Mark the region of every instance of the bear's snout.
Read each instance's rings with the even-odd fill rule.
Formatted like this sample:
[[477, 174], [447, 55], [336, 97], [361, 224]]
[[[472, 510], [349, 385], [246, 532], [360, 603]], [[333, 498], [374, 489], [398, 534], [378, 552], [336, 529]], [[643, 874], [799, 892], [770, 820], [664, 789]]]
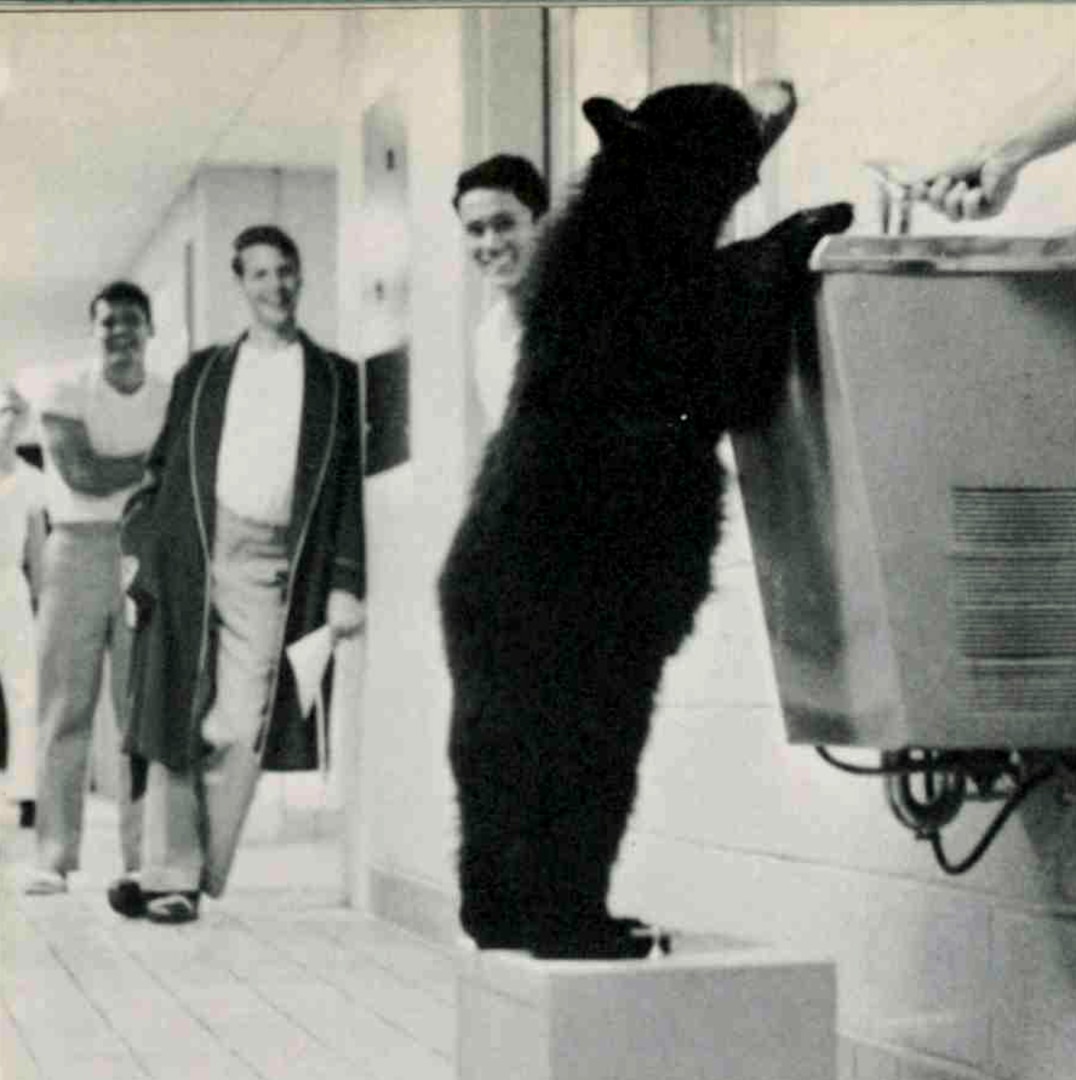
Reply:
[[763, 153], [769, 150], [789, 125], [795, 113], [797, 102], [794, 86], [789, 80], [765, 80], [752, 85], [743, 92], [754, 113], [763, 145]]

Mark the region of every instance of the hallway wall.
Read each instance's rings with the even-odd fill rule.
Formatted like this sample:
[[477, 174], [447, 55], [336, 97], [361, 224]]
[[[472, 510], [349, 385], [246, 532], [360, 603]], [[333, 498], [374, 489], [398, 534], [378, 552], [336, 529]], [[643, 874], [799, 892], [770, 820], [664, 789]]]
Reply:
[[[614, 882], [613, 906], [674, 925], [812, 947], [835, 953], [840, 965], [841, 1080], [1051, 1080], [1069, 1074], [1076, 1043], [1076, 819], [1052, 789], [1040, 791], [1014, 819], [981, 865], [964, 878], [946, 878], [927, 849], [889, 815], [880, 783], [841, 775], [784, 738], [743, 515], [733, 487], [726, 540], [715, 556], [716, 593], [699, 613], [695, 634], [668, 666], [641, 777], [641, 795]], [[448, 197], [456, 172], [483, 148], [480, 115], [495, 91], [476, 45], [489, 30], [475, 10], [349, 12], [340, 177], [340, 343], [362, 357], [362, 259], [377, 255], [363, 214], [362, 111], [391, 91], [404, 102], [410, 163], [412, 458], [368, 484], [371, 581], [368, 674], [363, 694], [356, 799], [351, 811], [352, 899], [432, 936], [453, 936], [455, 814], [444, 750], [449, 702], [434, 595], [435, 576], [463, 504], [472, 464], [467, 396], [468, 328], [480, 302], [467, 275]], [[552, 23], [553, 70], [578, 85], [553, 87], [552, 155], [557, 183], [566, 181], [588, 151], [585, 131], [557, 124], [587, 85], [626, 101], [679, 75], [677, 34], [691, 32], [690, 78], [728, 71], [738, 79], [781, 74], [797, 81], [802, 107], [738, 224], [747, 233], [808, 202], [851, 197], [863, 232], [877, 228], [877, 195], [861, 161], [871, 157], [931, 158], [957, 139], [975, 139], [1005, 96], [1031, 93], [1059, 70], [1073, 74], [1076, 10], [1066, 5], [757, 6], [662, 15], [633, 8], [588, 11], [573, 37], [570, 12], [560, 9]], [[1076, 220], [1070, 153], [1030, 169], [1011, 212], [982, 231], [1052, 231]], [[974, 843], [994, 807], [966, 809], [948, 841], [958, 854]], [[622, 43], [608, 64], [572, 52], [586, 40]], [[952, 231], [954, 226], [916, 214], [916, 231]]]
[[[476, 272], [467, 266], [459, 223], [451, 204], [456, 177], [465, 166], [497, 150], [521, 151], [541, 163], [541, 22], [539, 10], [428, 10], [418, 11], [352, 11], [347, 14], [340, 159], [340, 344], [360, 360], [389, 344], [374, 277], [401, 273], [406, 297], [402, 333], [410, 354], [410, 458], [406, 463], [369, 478], [366, 486], [369, 575], [369, 629], [359, 725], [350, 734], [349, 860], [352, 901], [436, 932], [450, 923], [456, 839], [455, 808], [446, 755], [450, 691], [444, 665], [436, 598], [436, 577], [463, 506], [479, 447], [471, 377], [471, 333], [484, 299]], [[396, 238], [407, 254], [402, 269], [386, 251], [384, 205], [367, 200], [365, 121], [385, 109], [400, 115], [399, 152], [406, 161], [406, 236]]]
[[468, 469], [465, 428], [464, 289], [459, 243], [448, 197], [464, 158], [463, 15], [457, 11], [348, 11], [345, 26], [340, 172], [339, 295], [341, 348], [361, 360], [385, 344], [370, 333], [380, 325], [366, 269], [384, 259], [378, 222], [365, 208], [363, 120], [370, 108], [391, 99], [403, 112], [408, 176], [419, 179], [407, 187], [407, 340], [410, 352], [410, 461], [369, 479], [366, 487], [369, 629], [359, 728], [352, 730], [350, 761], [356, 762], [349, 814], [351, 899], [382, 910], [384, 881], [410, 882], [418, 896], [443, 890], [452, 877], [454, 815], [444, 753], [448, 693], [435, 606], [434, 578], [462, 505]]
[[[829, 948], [839, 958], [843, 1080], [936, 1080], [971, 1077], [1055, 1080], [1070, 1073], [1076, 1038], [1076, 815], [1052, 787], [1037, 793], [1009, 824], [977, 869], [950, 879], [935, 866], [930, 850], [891, 817], [880, 781], [842, 775], [818, 760], [810, 748], [786, 745], [742, 512], [734, 497], [730, 533], [715, 559], [717, 590], [700, 615], [695, 635], [666, 671], [660, 712], [643, 767], [642, 794], [614, 891], [620, 906], [683, 925]], [[777, 75], [793, 78], [801, 97], [800, 113], [764, 171], [764, 185], [744, 217], [750, 228], [812, 203], [850, 197], [857, 203], [859, 230], [876, 231], [876, 196], [861, 161], [881, 156], [928, 162], [954, 144], [975, 141], [998, 113], [1055, 77], [1076, 78], [1076, 11], [1070, 6], [970, 6], [865, 8], [791, 6], [743, 12], [738, 60], [743, 78]], [[1072, 151], [1029, 168], [1009, 213], [975, 232], [1054, 232], [1076, 223], [1076, 192], [1071, 183]], [[954, 856], [967, 852], [997, 807], [970, 806], [946, 837]], [[920, 210], [913, 221], [916, 232], [968, 231]]]
[[12, 379], [29, 368], [73, 361], [92, 355], [91, 327], [87, 306], [96, 288], [88, 288], [80, 280], [44, 298], [33, 281], [20, 284], [9, 284], [6, 288], [7, 295], [16, 297], [12, 302], [31, 320], [37, 331], [34, 337], [20, 341], [17, 349], [5, 350], [0, 356], [0, 380]]
[[245, 226], [265, 222], [278, 224], [294, 237], [302, 255], [304, 285], [300, 311], [301, 324], [316, 339], [332, 345], [337, 330], [337, 195], [335, 171], [327, 169], [273, 168], [235, 165], [202, 167], [157, 227], [130, 273], [152, 296], [157, 334], [151, 344], [151, 361], [169, 372], [185, 361], [188, 350], [231, 339], [246, 327], [247, 312], [230, 267], [233, 239]]

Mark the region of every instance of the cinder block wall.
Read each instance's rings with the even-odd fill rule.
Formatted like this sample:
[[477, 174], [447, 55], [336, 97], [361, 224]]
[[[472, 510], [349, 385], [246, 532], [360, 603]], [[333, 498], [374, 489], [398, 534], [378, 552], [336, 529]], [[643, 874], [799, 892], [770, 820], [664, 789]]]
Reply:
[[448, 710], [447, 674], [443, 666], [435, 592], [436, 574], [461, 509], [469, 471], [466, 433], [465, 292], [460, 238], [449, 198], [465, 157], [464, 43], [462, 11], [354, 10], [347, 13], [344, 28], [343, 99], [348, 102], [340, 135], [340, 343], [349, 354], [361, 359], [381, 346], [370, 341], [371, 312], [363, 270], [383, 257], [377, 224], [366, 207], [364, 122], [379, 104], [392, 100], [402, 113], [407, 164], [406, 207], [409, 229], [405, 271], [408, 284], [407, 336], [410, 354], [410, 461], [369, 479], [366, 486], [368, 609], [367, 655], [358, 713], [349, 731], [348, 861], [351, 901], [403, 922], [414, 922], [427, 903], [437, 908], [443, 925], [452, 875], [455, 826], [450, 781], [444, 755]]
[[[830, 949], [840, 962], [841, 1080], [1054, 1080], [1071, 1075], [1076, 1038], [1076, 819], [1050, 792], [1041, 792], [1021, 811], [979, 868], [965, 878], [947, 879], [935, 866], [931, 854], [890, 816], [880, 784], [839, 774], [784, 738], [743, 518], [733, 490], [727, 539], [715, 557], [717, 591], [700, 614], [695, 635], [670, 665], [642, 772], [641, 796], [614, 883], [614, 905], [678, 926]], [[360, 267], [369, 245], [362, 213], [362, 111], [393, 92], [406, 102], [411, 169], [413, 370], [412, 462], [369, 484], [370, 630], [348, 832], [353, 900], [427, 933], [452, 934], [454, 810], [444, 751], [449, 700], [432, 585], [463, 501], [470, 468], [465, 398], [468, 328], [474, 305], [463, 276], [463, 254], [448, 198], [455, 172], [481, 149], [479, 116], [488, 93], [475, 52], [477, 11], [349, 12], [344, 47], [347, 114], [341, 134], [340, 343], [362, 356]], [[851, 196], [866, 230], [873, 228], [874, 189], [860, 162], [867, 157], [928, 157], [959, 137], [973, 138], [1006, 96], [1032, 91], [1073, 57], [1073, 12], [1065, 6], [928, 5], [839, 7], [752, 5], [699, 25], [738, 76], [782, 74], [797, 80], [801, 113], [770, 165], [744, 224], [759, 224], [807, 203]], [[624, 8], [620, 49], [596, 69], [555, 29], [550, 43], [558, 72], [575, 68], [579, 86], [626, 98], [676, 74], [677, 41], [660, 35], [674, 25]], [[1068, 158], [1035, 167], [1010, 215], [992, 229], [1057, 229], [1076, 219]], [[972, 807], [950, 840], [958, 854], [975, 840], [993, 808]], [[572, 133], [553, 131], [557, 181], [577, 144]], [[708, 61], [702, 56], [688, 74], [698, 78]], [[615, 28], [602, 23], [606, 48]]]
[[[981, 865], [965, 877], [949, 878], [935, 867], [930, 851], [890, 816], [879, 781], [848, 777], [823, 765], [810, 749], [787, 746], [778, 709], [742, 512], [733, 497], [729, 536], [715, 559], [717, 591], [700, 615], [696, 634], [668, 670], [642, 776], [642, 795], [614, 889], [619, 905], [682, 925], [827, 947], [840, 961], [841, 1080], [913, 1080], [965, 1077], [1055, 1080], [1071, 1074], [1076, 1035], [1076, 818], [1051, 789], [1039, 792], [1011, 822]], [[1059, 74], [1073, 81], [1076, 13], [1070, 6], [914, 6], [900, 7], [777, 7], [741, 14], [740, 57], [743, 76], [784, 75], [796, 81], [802, 102], [799, 116], [769, 166], [747, 221], [759, 224], [804, 205], [848, 196], [857, 203], [863, 232], [877, 229], [873, 184], [859, 163], [874, 156], [928, 162], [951, 146], [973, 142], [1006, 110], [1019, 117], [1022, 101]], [[1071, 152], [1029, 168], [1009, 214], [978, 231], [1053, 232], [1076, 224]], [[968, 849], [995, 808], [971, 807], [947, 843], [959, 854]], [[947, 222], [922, 212], [912, 222], [916, 232], [953, 232]]]

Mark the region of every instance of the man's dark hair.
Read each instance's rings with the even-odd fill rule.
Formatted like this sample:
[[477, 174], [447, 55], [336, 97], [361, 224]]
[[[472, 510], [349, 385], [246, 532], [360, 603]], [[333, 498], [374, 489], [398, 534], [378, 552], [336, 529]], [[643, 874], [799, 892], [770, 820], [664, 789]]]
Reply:
[[499, 154], [480, 162], [461, 173], [458, 178], [452, 204], [458, 213], [460, 198], [470, 190], [478, 188], [500, 189], [509, 191], [533, 212], [535, 219], [541, 218], [549, 208], [549, 196], [546, 182], [532, 163], [524, 157], [507, 154]]
[[301, 266], [299, 250], [294, 240], [279, 227], [269, 224], [261, 224], [244, 228], [233, 241], [233, 257], [230, 265], [237, 278], [243, 275], [243, 265], [242, 254], [245, 249], [257, 245], [268, 245], [277, 249], [281, 255], [294, 262], [297, 269]]
[[145, 316], [147, 323], [152, 324], [152, 313], [150, 299], [143, 289], [131, 282], [124, 280], [116, 280], [103, 287], [94, 296], [89, 305], [89, 312], [91, 321], [95, 318], [96, 308], [99, 302], [114, 304], [121, 303], [132, 304], [140, 308]]

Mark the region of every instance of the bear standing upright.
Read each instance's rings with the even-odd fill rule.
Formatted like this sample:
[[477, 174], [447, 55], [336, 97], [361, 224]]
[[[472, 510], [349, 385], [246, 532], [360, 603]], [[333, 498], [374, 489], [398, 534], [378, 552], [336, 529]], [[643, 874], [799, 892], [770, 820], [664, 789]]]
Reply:
[[759, 238], [717, 248], [717, 239], [736, 202], [757, 183], [760, 162], [794, 115], [795, 100], [791, 85], [772, 81], [744, 93], [716, 84], [678, 86], [655, 92], [630, 112], [606, 98], [591, 98], [582, 107], [601, 143], [580, 186], [545, 236], [526, 284], [521, 354], [505, 421], [488, 443], [476, 485], [439, 579], [440, 603], [454, 697], [449, 750], [460, 810], [461, 925], [481, 948], [522, 948], [542, 957], [639, 957], [651, 948], [636, 919], [612, 917], [606, 906], [610, 875], [635, 797], [637, 772], [664, 663], [690, 632], [696, 609], [709, 591], [711, 554], [719, 538], [724, 477], [715, 446], [724, 432], [764, 422], [779, 398], [787, 371], [793, 318], [808, 286], [809, 254], [824, 234], [846, 230], [853, 212], [843, 203], [795, 214]]

